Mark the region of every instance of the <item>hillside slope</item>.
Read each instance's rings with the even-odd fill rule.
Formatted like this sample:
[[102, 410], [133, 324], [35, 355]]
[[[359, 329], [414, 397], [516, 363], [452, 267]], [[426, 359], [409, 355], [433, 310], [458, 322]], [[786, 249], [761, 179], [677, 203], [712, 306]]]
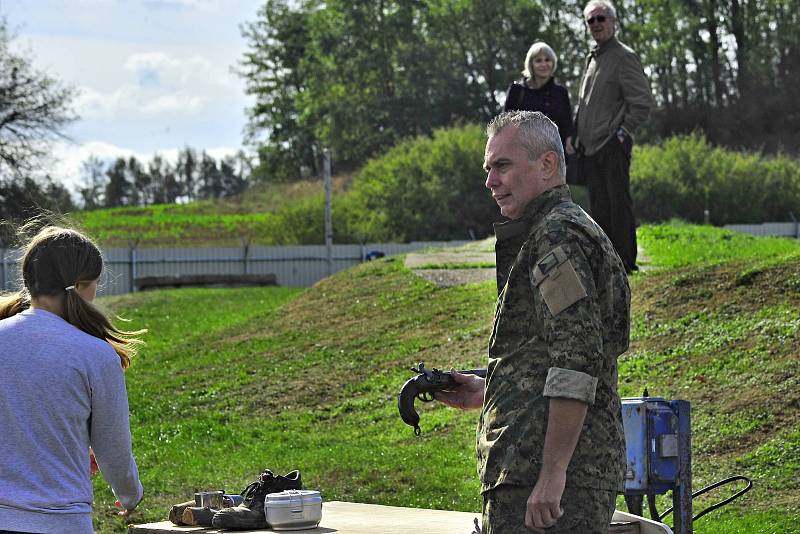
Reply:
[[[127, 247], [135, 244], [140, 247], [197, 246], [240, 246], [246, 239], [255, 244], [282, 244], [284, 220], [275, 213], [305, 202], [312, 202], [324, 193], [324, 185], [321, 179], [303, 181], [257, 185], [234, 197], [214, 200], [203, 200], [185, 204], [159, 204], [143, 207], [121, 207], [77, 212], [70, 215], [87, 233], [107, 247]], [[340, 196], [352, 181], [350, 175], [341, 175], [333, 178], [333, 193]]]
[[[473, 449], [476, 415], [418, 403], [423, 433], [417, 438], [397, 415], [396, 396], [412, 365], [420, 361], [439, 368], [483, 366], [496, 292], [492, 281], [440, 289], [404, 267], [402, 258], [386, 258], [338, 274], [303, 292], [280, 288], [160, 291], [107, 299], [106, 305], [134, 320], [129, 326], [151, 328], [150, 343], [128, 373], [135, 447], [148, 497], [134, 521], [163, 521], [170, 504], [185, 500], [195, 488], [220, 488], [238, 492], [264, 467], [283, 472], [300, 467], [307, 487], [321, 489], [325, 499], [476, 511], [481, 510]], [[735, 473], [753, 478], [756, 487], [742, 499], [697, 521], [696, 533], [793, 532], [800, 519], [800, 383], [800, 254], [792, 254], [636, 274], [633, 278], [633, 347], [620, 361], [620, 394], [637, 397], [646, 386], [651, 394], [693, 403], [695, 489]], [[110, 492], [98, 481], [96, 523], [99, 532], [122, 531], [123, 525], [109, 516]]]

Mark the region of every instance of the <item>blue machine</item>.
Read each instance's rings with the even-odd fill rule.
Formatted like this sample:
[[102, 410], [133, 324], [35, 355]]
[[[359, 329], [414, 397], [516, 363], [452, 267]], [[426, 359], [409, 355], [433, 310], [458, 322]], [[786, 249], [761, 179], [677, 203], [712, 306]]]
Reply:
[[655, 513], [655, 495], [672, 491], [673, 503], [673, 530], [678, 534], [690, 534], [692, 529], [691, 447], [690, 402], [679, 400], [668, 401], [660, 397], [622, 398], [622, 416], [626, 445], [625, 499], [630, 512], [641, 516], [643, 497], [647, 497], [651, 514]]

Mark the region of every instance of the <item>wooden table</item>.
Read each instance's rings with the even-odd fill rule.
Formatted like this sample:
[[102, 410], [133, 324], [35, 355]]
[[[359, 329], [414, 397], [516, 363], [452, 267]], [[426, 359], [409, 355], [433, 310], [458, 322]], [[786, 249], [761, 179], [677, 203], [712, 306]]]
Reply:
[[[317, 528], [298, 531], [304, 533], [331, 533], [374, 534], [378, 532], [382, 534], [444, 534], [448, 533], [469, 534], [473, 529], [474, 518], [480, 518], [480, 514], [452, 511], [398, 507], [335, 501], [322, 503], [322, 521]], [[179, 527], [166, 520], [165, 522], [131, 526], [127, 534], [162, 534], [182, 532], [195, 532], [205, 534], [232, 532], [215, 528], [189, 527]], [[249, 533], [257, 533], [288, 532], [264, 529], [249, 531], [235, 531], [242, 534]]]
[[[337, 501], [323, 502], [321, 523], [317, 528], [298, 531], [303, 533], [394, 534], [469, 534], [474, 530], [474, 518], [480, 519], [480, 513], [474, 513], [440, 510], [398, 507]], [[610, 532], [614, 534], [671, 534], [669, 528], [648, 520], [616, 511]], [[183, 532], [189, 533], [210, 534], [233, 532], [214, 528], [176, 526], [168, 521], [132, 526], [128, 530], [128, 534], [171, 534]], [[241, 534], [261, 534], [288, 531], [274, 531], [270, 529], [235, 531]]]

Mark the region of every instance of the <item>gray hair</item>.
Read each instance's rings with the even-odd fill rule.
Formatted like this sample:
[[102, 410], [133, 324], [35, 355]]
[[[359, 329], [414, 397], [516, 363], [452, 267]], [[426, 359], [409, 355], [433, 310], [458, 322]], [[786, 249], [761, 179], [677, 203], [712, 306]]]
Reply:
[[608, 0], [591, 0], [585, 7], [583, 11], [584, 20], [592, 10], [598, 7], [604, 8], [607, 15], [616, 20], [616, 11], [614, 5]]
[[534, 77], [533, 68], [533, 60], [540, 55], [543, 55], [551, 60], [553, 64], [553, 72], [555, 72], [557, 64], [557, 57], [553, 49], [546, 42], [535, 42], [529, 49], [526, 55], [524, 69], [522, 73], [525, 77], [530, 78]]
[[523, 111], [509, 111], [497, 115], [487, 126], [486, 130], [487, 136], [491, 138], [509, 126], [515, 126], [519, 132], [518, 137], [523, 148], [528, 154], [530, 160], [534, 161], [546, 152], [551, 151], [557, 155], [557, 169], [563, 184], [566, 174], [566, 168], [564, 152], [558, 129], [554, 122], [541, 112]]

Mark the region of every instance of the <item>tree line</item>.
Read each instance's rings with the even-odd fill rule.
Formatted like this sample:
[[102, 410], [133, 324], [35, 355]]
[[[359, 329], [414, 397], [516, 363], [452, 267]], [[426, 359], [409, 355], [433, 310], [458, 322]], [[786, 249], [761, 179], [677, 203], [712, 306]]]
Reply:
[[[74, 192], [78, 193], [80, 200], [76, 203], [70, 190], [49, 176], [36, 179], [23, 173], [0, 175], [0, 221], [19, 221], [38, 215], [42, 209], [58, 213], [64, 213], [80, 209], [93, 209], [184, 202], [231, 197], [248, 189], [251, 163], [248, 157], [241, 151], [217, 160], [205, 152], [186, 147], [180, 151], [174, 164], [157, 154], [148, 161], [141, 161], [135, 157], [119, 157], [112, 161], [106, 162], [94, 156], [83, 162], [81, 171], [82, 181]], [[0, 230], [0, 243], [4, 234]]]
[[[250, 109], [246, 140], [258, 150], [260, 163], [254, 173], [268, 180], [294, 178], [318, 172], [320, 147], [331, 147], [338, 166], [355, 168], [405, 138], [431, 134], [434, 129], [461, 123], [484, 123], [500, 110], [506, 88], [520, 73], [528, 46], [539, 39], [548, 42], [560, 56], [556, 78], [567, 85], [575, 102], [586, 55], [592, 43], [582, 21], [583, 0], [378, 0], [371, 2], [350, 2], [346, 0], [267, 0], [255, 19], [241, 28], [248, 47], [239, 69], [256, 104]], [[640, 140], [654, 141], [679, 133], [701, 131], [711, 143], [735, 148], [796, 152], [800, 135], [800, 110], [794, 101], [800, 81], [800, 0], [621, 0], [616, 2], [620, 39], [638, 52], [649, 78], [657, 106]]]
[[68, 140], [64, 129], [78, 118], [72, 108], [76, 90], [34, 67], [30, 52], [12, 46], [15, 36], [8, 28], [6, 20], [0, 15], [0, 219], [5, 221], [25, 219], [35, 215], [42, 209], [57, 212], [71, 211], [79, 207], [90, 209], [106, 207], [135, 206], [227, 197], [240, 193], [247, 188], [251, 164], [248, 157], [242, 152], [216, 160], [207, 153], [187, 147], [180, 151], [174, 164], [157, 154], [149, 161], [143, 162], [134, 157], [119, 157], [111, 162], [106, 162], [92, 156], [82, 164], [82, 182], [75, 193], [79, 194], [80, 206], [76, 206], [71, 193], [58, 179], [41, 173], [40, 165], [47, 156], [52, 140]]
[[179, 152], [175, 162], [171, 163], [157, 153], [149, 161], [143, 162], [132, 156], [127, 158], [119, 157], [107, 164], [95, 156], [82, 163], [82, 183], [77, 189], [85, 209], [107, 208], [127, 206], [147, 206], [153, 204], [184, 202], [207, 199], [218, 199], [239, 194], [247, 188], [250, 174], [250, 160], [242, 151], [217, 160], [204, 151], [197, 152], [194, 148], [186, 147]]

